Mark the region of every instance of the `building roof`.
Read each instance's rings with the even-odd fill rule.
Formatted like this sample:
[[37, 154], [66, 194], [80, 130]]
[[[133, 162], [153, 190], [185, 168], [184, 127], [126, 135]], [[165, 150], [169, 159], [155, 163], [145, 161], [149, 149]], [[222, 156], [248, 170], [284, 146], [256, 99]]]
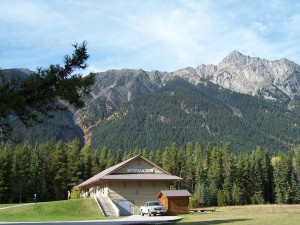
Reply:
[[[171, 181], [176, 180], [182, 180], [182, 178], [173, 175], [163, 169], [144, 157], [140, 155], [131, 158], [125, 161], [115, 165], [101, 172], [87, 180], [77, 186], [79, 188], [89, 188], [93, 186], [102, 180], [167, 180]], [[140, 174], [130, 173], [126, 174], [122, 173], [123, 174], [114, 173], [116, 172], [122, 168], [138, 159], [141, 159], [147, 162], [158, 169], [164, 173], [162, 173], [157, 174], [153, 173], [145, 174]]]
[[192, 195], [186, 190], [161, 190], [157, 196], [157, 198], [159, 198], [163, 195], [167, 197], [191, 197]]

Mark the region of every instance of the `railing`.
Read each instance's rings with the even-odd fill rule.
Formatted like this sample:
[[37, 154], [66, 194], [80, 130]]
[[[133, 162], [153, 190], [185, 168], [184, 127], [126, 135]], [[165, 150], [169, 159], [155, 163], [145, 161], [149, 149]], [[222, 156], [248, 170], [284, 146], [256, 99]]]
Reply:
[[117, 206], [117, 202], [120, 198], [117, 197], [119, 196], [116, 192], [112, 191], [109, 191], [108, 194], [109, 201], [110, 201], [113, 208], [118, 216], [120, 216], [120, 211], [118, 207]]
[[95, 200], [100, 210], [106, 218], [107, 215], [104, 209], [103, 208], [103, 207], [100, 201], [97, 197], [94, 197]]

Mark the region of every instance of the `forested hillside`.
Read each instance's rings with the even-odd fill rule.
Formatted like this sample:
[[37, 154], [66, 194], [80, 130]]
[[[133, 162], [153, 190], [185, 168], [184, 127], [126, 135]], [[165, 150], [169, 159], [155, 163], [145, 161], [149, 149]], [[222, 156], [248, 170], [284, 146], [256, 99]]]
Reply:
[[175, 143], [170, 143], [163, 149], [152, 149], [148, 154], [146, 149], [136, 148], [129, 151], [122, 151], [105, 147], [96, 150], [87, 146], [80, 148], [79, 140], [75, 140], [67, 144], [60, 141], [54, 144], [46, 143], [32, 147], [27, 145], [7, 146], [0, 148], [0, 203], [19, 202], [32, 202], [33, 195], [37, 194], [38, 201], [45, 201], [66, 199], [68, 190], [76, 191], [75, 186], [103, 170], [136, 155], [141, 154], [174, 175], [182, 177], [184, 179], [171, 184], [172, 188], [187, 189], [194, 195], [190, 202], [194, 207], [251, 204], [274, 203], [278, 204], [287, 203], [300, 203], [299, 179], [300, 175], [300, 147], [286, 153], [282, 152], [272, 153], [265, 149], [257, 148], [248, 153], [242, 151], [238, 153], [233, 153], [228, 145], [218, 146], [211, 143], [202, 143], [205, 147], [198, 143], [189, 142], [181, 148]]
[[108, 112], [103, 103], [99, 101], [98, 115], [108, 114], [105, 119], [104, 115], [100, 120], [98, 116], [88, 118], [95, 121], [90, 123], [98, 125], [91, 128], [91, 144], [93, 148], [108, 146], [114, 149], [128, 150], [137, 147], [146, 148], [147, 150], [165, 147], [169, 143], [176, 142], [180, 147], [191, 141], [195, 142], [199, 141], [205, 143], [210, 141], [217, 144], [229, 144], [234, 151], [250, 151], [259, 146], [270, 149], [271, 151], [286, 150], [300, 143], [300, 117], [298, 111], [291, 111], [281, 105], [244, 94], [235, 93], [208, 82], [202, 83], [197, 86], [191, 84], [180, 77], [170, 81], [164, 86], [154, 92], [146, 93], [125, 104], [117, 111]]
[[[173, 142], [179, 146], [183, 146], [190, 141], [203, 143], [210, 142], [221, 145], [230, 144], [232, 151], [251, 151], [257, 147], [267, 148], [271, 151], [282, 150], [286, 151], [300, 144], [300, 122], [299, 97], [295, 96], [292, 101], [275, 101], [231, 91], [200, 77], [196, 73], [187, 69], [169, 73], [156, 71], [148, 72], [141, 70], [125, 70], [113, 70], [96, 74], [96, 80], [93, 86], [91, 95], [85, 98], [85, 108], [78, 110], [70, 109], [63, 111], [58, 111], [54, 117], [35, 127], [26, 129], [19, 123], [14, 123], [14, 140], [33, 145], [49, 141], [53, 143], [59, 140], [70, 141], [77, 136], [83, 145], [88, 143], [95, 149], [107, 146], [113, 149], [124, 151], [137, 147], [146, 148], [148, 152], [152, 149], [163, 148]], [[5, 70], [6, 75], [16, 74], [16, 70]], [[26, 70], [19, 70], [20, 75], [26, 76]]]

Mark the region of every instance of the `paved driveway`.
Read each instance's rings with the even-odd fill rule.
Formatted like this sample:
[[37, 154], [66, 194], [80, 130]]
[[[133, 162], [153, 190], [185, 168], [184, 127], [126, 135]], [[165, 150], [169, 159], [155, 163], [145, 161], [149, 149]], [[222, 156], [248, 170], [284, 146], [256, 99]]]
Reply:
[[96, 225], [107, 224], [112, 225], [141, 224], [164, 224], [171, 223], [177, 221], [181, 219], [181, 217], [173, 216], [155, 216], [151, 217], [145, 216], [143, 217], [139, 215], [133, 215], [135, 216], [124, 217], [119, 219], [113, 220], [107, 220], [87, 221], [78, 221], [58, 222], [0, 222], [0, 225], [10, 225], [14, 224], [23, 225], [40, 225], [38, 224], [45, 225], [60, 225], [58, 224], [65, 225], [73, 224], [76, 225]]

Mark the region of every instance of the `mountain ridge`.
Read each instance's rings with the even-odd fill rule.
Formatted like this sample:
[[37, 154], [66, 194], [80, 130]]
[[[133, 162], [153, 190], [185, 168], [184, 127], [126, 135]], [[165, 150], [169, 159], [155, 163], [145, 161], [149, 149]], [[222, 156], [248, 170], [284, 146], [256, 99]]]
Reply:
[[[168, 81], [177, 76], [181, 77], [196, 85], [204, 81], [203, 79], [211, 82], [229, 90], [276, 101], [292, 101], [294, 97], [300, 95], [300, 66], [293, 62], [283, 58], [279, 60], [271, 61], [257, 57], [246, 56], [238, 51], [234, 50], [216, 65], [210, 64], [202, 64], [194, 68], [190, 67], [183, 68], [172, 72], [161, 72], [156, 70], [148, 71], [133, 69], [109, 70], [105, 72], [95, 73], [100, 77], [104, 77], [109, 75], [122, 76], [126, 79], [139, 75], [147, 76], [151, 84], [156, 84], [153, 86], [162, 86]], [[111, 87], [115, 87], [116, 85], [112, 83]], [[127, 99], [131, 99], [129, 95]]]
[[[76, 126], [82, 129], [77, 135], [95, 148], [100, 148], [106, 145], [111, 148], [128, 150], [136, 147], [151, 148], [162, 148], [174, 141], [180, 146], [187, 142], [201, 140], [206, 142], [211, 141], [217, 144], [231, 143], [236, 151], [239, 147], [252, 150], [257, 145], [267, 148], [273, 148], [287, 149], [300, 143], [299, 137], [300, 131], [300, 112], [299, 108], [300, 98], [300, 66], [293, 62], [286, 59], [270, 61], [256, 57], [246, 56], [237, 51], [233, 51], [216, 65], [211, 64], [188, 67], [171, 72], [162, 72], [157, 70], [147, 71], [140, 69], [113, 69], [95, 74], [95, 83], [90, 96], [85, 98], [85, 108], [77, 110], [71, 110]], [[57, 123], [58, 129], [62, 127]]]

